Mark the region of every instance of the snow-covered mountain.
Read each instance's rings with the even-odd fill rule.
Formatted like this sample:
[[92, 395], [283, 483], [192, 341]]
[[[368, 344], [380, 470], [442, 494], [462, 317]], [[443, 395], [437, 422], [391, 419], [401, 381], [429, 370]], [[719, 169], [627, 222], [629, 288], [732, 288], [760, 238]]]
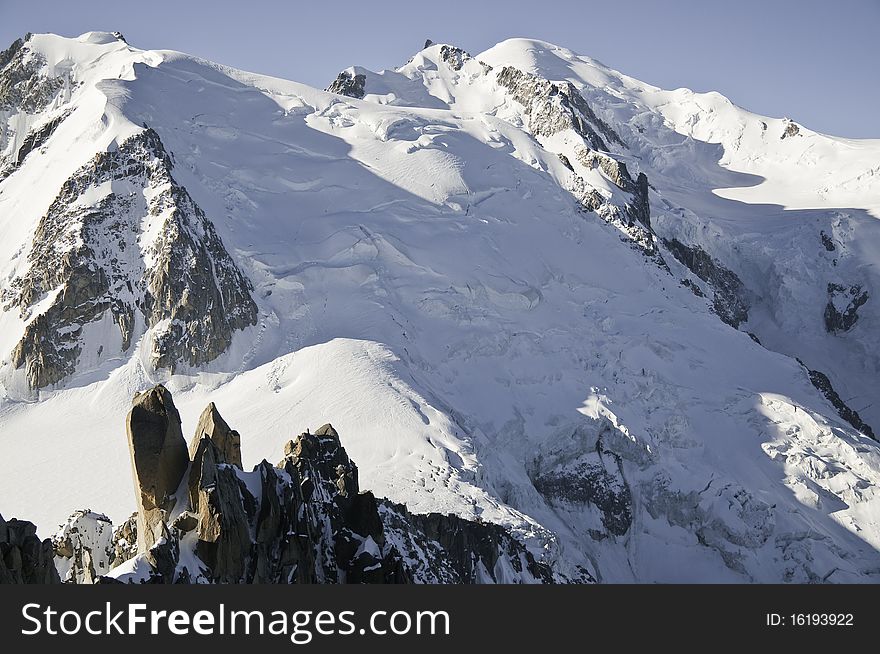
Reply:
[[0, 513], [32, 519], [47, 536], [76, 509], [94, 509], [123, 524], [136, 506], [123, 422], [134, 394], [160, 382], [172, 391], [184, 425], [194, 423], [209, 400], [239, 429], [244, 467], [284, 457], [283, 446], [303, 429], [333, 422], [366, 487], [415, 513], [449, 513], [502, 525], [559, 575], [600, 581], [877, 581], [880, 574], [880, 450], [872, 436], [880, 424], [877, 293], [880, 286], [880, 142], [820, 135], [793, 121], [752, 115], [718, 94], [654, 88], [556, 45], [512, 38], [474, 57], [451, 45], [430, 44], [397, 70], [347, 69], [325, 90], [232, 69], [176, 52], [133, 48], [119, 35], [91, 32], [76, 39], [32, 34], [0, 55]]

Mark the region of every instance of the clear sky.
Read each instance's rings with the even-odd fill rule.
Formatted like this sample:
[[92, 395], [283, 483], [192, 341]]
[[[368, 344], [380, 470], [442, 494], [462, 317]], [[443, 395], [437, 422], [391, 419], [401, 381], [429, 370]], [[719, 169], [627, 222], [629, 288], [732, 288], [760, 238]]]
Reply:
[[530, 37], [552, 42], [597, 59], [631, 76], [665, 88], [687, 87], [700, 91], [717, 90], [748, 110], [775, 117], [788, 116], [815, 130], [842, 136], [880, 138], [880, 0], [446, 0], [324, 1], [212, 0], [0, 0], [0, 43], [7, 44], [27, 32], [53, 32], [72, 37], [89, 30], [121, 31], [136, 47], [180, 50], [239, 68], [325, 87], [342, 68], [356, 64], [375, 70], [397, 67], [422, 47], [425, 39], [456, 44], [475, 54], [508, 37]]

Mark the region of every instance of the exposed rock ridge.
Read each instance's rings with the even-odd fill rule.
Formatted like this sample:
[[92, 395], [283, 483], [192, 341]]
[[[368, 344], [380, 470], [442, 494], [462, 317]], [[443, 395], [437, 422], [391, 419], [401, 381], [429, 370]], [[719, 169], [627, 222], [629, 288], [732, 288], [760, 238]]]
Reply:
[[596, 425], [578, 427], [572, 434], [560, 437], [553, 447], [539, 453], [531, 464], [529, 474], [535, 488], [552, 508], [565, 512], [577, 512], [584, 511], [588, 514], [582, 522], [587, 535], [594, 540], [626, 536], [633, 524], [633, 516], [637, 509], [632, 490], [624, 473], [626, 463], [643, 470], [651, 463], [651, 456], [647, 448], [638, 441], [627, 438], [610, 422], [600, 421]]
[[[357, 466], [350, 460], [331, 424], [301, 435], [286, 444], [283, 459], [276, 467], [263, 460], [251, 473], [240, 470], [239, 434], [230, 429], [213, 403], [204, 410], [188, 451], [185, 445], [171, 395], [162, 385], [137, 395], [127, 423], [139, 510], [134, 524], [130, 520], [110, 538], [110, 528], [103, 524], [99, 535], [73, 542], [70, 533], [92, 533], [96, 513], [77, 512], [68, 524], [77, 526], [56, 537], [56, 556], [68, 582], [235, 583], [550, 583], [557, 580], [547, 565], [536, 560], [526, 547], [500, 526], [436, 514], [412, 515], [402, 506], [376, 499], [371, 492], [359, 490]], [[116, 567], [110, 575], [95, 575], [96, 571]], [[138, 540], [137, 556], [133, 556], [131, 541]]]
[[798, 359], [798, 362], [807, 369], [811, 383], [828, 399], [837, 411], [840, 417], [861, 433], [873, 439], [878, 440], [871, 426], [864, 422], [858, 413], [847, 404], [839, 395], [834, 388], [830, 380], [822, 371], [808, 369], [803, 362]]
[[[71, 85], [70, 76], [52, 76], [45, 73], [46, 63], [42, 55], [31, 50], [27, 44], [32, 34], [27, 34], [24, 38], [18, 39], [8, 48], [0, 53], [0, 181], [7, 177], [20, 165], [27, 154], [45, 142], [63, 118], [63, 116], [43, 117], [52, 113], [46, 109], [64, 88]], [[32, 130], [27, 135], [19, 134], [23, 130]], [[35, 120], [44, 124], [34, 127]]]
[[579, 163], [589, 169], [599, 168], [620, 190], [631, 195], [631, 200], [621, 207], [611, 202], [595, 189], [589, 185], [577, 174], [572, 165], [567, 166], [573, 171], [573, 185], [569, 190], [574, 193], [584, 208], [597, 214], [610, 224], [614, 225], [625, 234], [648, 255], [656, 259], [657, 263], [664, 267], [667, 267], [656, 245], [656, 239], [650, 220], [649, 186], [647, 176], [640, 172], [634, 181], [625, 163], [603, 153], [597, 152], [585, 146], [578, 146], [574, 151]]
[[442, 45], [440, 49], [440, 57], [442, 61], [448, 65], [454, 70], [460, 70], [465, 63], [472, 58], [471, 55], [462, 49], [451, 45]]
[[366, 75], [362, 74], [356, 74], [347, 70], [339, 73], [337, 77], [326, 90], [329, 92], [347, 96], [357, 99], [362, 99], [365, 94]]
[[64, 85], [65, 79], [61, 77], [52, 77], [42, 74], [45, 61], [41, 54], [33, 51], [26, 45], [32, 35], [28, 34], [22, 39], [18, 39], [8, 48], [0, 53], [0, 110], [8, 110], [21, 111], [34, 114], [45, 108]]
[[[17, 307], [27, 326], [12, 356], [13, 366], [24, 369], [31, 388], [41, 388], [58, 382], [74, 372], [82, 350], [81, 335], [87, 325], [108, 316], [118, 328], [122, 352], [131, 347], [139, 313], [147, 327], [152, 327], [152, 363], [155, 368], [172, 368], [178, 363], [196, 366], [213, 360], [228, 348], [234, 332], [256, 323], [257, 309], [251, 295], [251, 285], [226, 251], [211, 222], [183, 188], [171, 176], [172, 162], [156, 132], [147, 128], [111, 151], [101, 152], [66, 181], [44, 217], [39, 221], [28, 258], [29, 268], [0, 293], [4, 308]], [[85, 194], [108, 182], [122, 182], [144, 191], [132, 193], [108, 192], [96, 202], [81, 202]], [[150, 243], [142, 243], [142, 222], [146, 219], [157, 234]], [[38, 315], [31, 315], [35, 305], [50, 296], [52, 301]]]
[[508, 90], [516, 101], [523, 106], [528, 120], [528, 129], [533, 135], [548, 137], [566, 129], [573, 129], [593, 149], [607, 151], [608, 147], [599, 132], [611, 142], [624, 146], [623, 141], [609, 125], [597, 117], [586, 101], [574, 85], [569, 82], [556, 83], [520, 70], [511, 66], [506, 66], [496, 75], [498, 84]]
[[848, 286], [830, 282], [827, 286], [828, 300], [824, 312], [824, 321], [827, 332], [833, 334], [850, 331], [858, 320], [858, 309], [868, 301], [869, 295], [867, 291], [863, 290], [861, 285], [855, 284]]
[[[583, 141], [584, 145], [576, 147], [575, 155], [579, 163], [588, 169], [599, 168], [620, 189], [631, 196], [627, 202], [617, 204], [593, 187], [575, 170], [570, 157], [560, 151], [555, 153], [572, 173], [571, 179], [562, 185], [574, 195], [583, 210], [594, 213], [621, 232], [624, 238], [663, 268], [668, 269], [658, 248], [650, 220], [649, 187], [647, 176], [640, 172], [634, 180], [624, 164], [607, 153], [609, 142], [626, 149], [626, 143], [610, 125], [598, 117], [578, 89], [570, 82], [554, 82], [511, 66], [507, 66], [494, 73], [495, 82], [522, 108], [525, 119], [524, 130], [536, 138], [548, 138], [564, 130], [573, 130]], [[350, 69], [341, 72], [327, 90], [360, 99], [367, 93], [367, 77]], [[473, 59], [466, 51], [451, 45], [440, 45], [439, 62], [458, 72]], [[488, 77], [495, 69], [483, 62], [478, 62], [482, 68], [481, 74]], [[428, 39], [426, 48], [436, 45]]]
[[49, 138], [55, 130], [68, 115], [66, 112], [63, 114], [55, 117], [49, 120], [27, 134], [20, 147], [18, 148], [14, 164], [17, 167], [23, 163], [28, 154], [42, 146]]
[[734, 272], [726, 268], [698, 246], [685, 244], [674, 238], [661, 241], [674, 257], [700, 279], [708, 284], [713, 289], [713, 309], [720, 319], [735, 328], [747, 320], [750, 306], [745, 286]]
[[634, 181], [624, 163], [607, 154], [609, 142], [622, 147], [628, 147], [615, 130], [598, 117], [576, 87], [569, 82], [553, 82], [522, 71], [508, 65], [497, 74], [498, 84], [510, 92], [514, 100], [524, 107], [527, 122], [526, 129], [535, 137], [548, 137], [570, 128], [583, 139], [584, 145], [577, 146], [574, 153], [578, 162], [587, 169], [599, 168], [610, 181], [632, 198], [622, 206], [614, 203], [585, 181], [577, 172], [567, 156], [557, 153], [573, 174], [569, 188], [584, 209], [593, 212], [618, 229], [648, 256], [665, 268], [666, 266], [658, 249], [650, 220], [649, 188], [647, 176], [640, 172]]

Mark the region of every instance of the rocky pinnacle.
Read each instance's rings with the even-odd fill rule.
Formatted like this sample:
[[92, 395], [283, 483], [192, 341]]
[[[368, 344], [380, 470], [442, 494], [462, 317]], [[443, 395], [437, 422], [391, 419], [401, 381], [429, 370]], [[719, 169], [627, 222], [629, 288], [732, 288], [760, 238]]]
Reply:
[[138, 509], [138, 551], [146, 551], [162, 534], [162, 528], [177, 500], [175, 495], [186, 470], [189, 460], [186, 444], [182, 434], [180, 417], [169, 392], [163, 386], [159, 385], [148, 391], [139, 394], [135, 397], [133, 406], [127, 417], [126, 423]]

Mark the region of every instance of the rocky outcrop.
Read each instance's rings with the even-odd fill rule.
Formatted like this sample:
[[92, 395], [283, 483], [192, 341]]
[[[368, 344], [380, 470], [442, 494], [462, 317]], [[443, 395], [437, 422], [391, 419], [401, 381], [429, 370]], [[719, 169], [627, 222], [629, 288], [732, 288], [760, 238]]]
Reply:
[[[22, 39], [18, 39], [8, 48], [0, 54], [0, 182], [14, 172], [20, 165], [27, 154], [44, 143], [64, 117], [48, 113], [45, 119], [38, 114], [47, 108], [69, 81], [66, 77], [56, 77], [48, 74], [45, 59], [38, 53], [32, 52], [27, 44], [31, 37], [29, 33]], [[27, 129], [32, 130], [25, 135], [18, 132]]]
[[624, 536], [632, 525], [632, 499], [630, 490], [616, 466], [616, 462], [612, 459], [610, 467], [607, 460], [599, 455], [593, 454], [584, 456], [581, 460], [563, 470], [557, 470], [538, 474], [533, 481], [535, 487], [550, 503], [591, 504], [600, 512], [604, 530], [593, 530], [594, 538], [600, 540], [605, 537], [605, 533], [617, 536]]
[[110, 559], [110, 565], [111, 569], [137, 556], [138, 552], [137, 525], [139, 513], [135, 512], [124, 522], [114, 529], [112, 539], [113, 553]]
[[50, 584], [61, 583], [53, 561], [53, 552], [51, 540], [41, 540], [36, 536], [36, 526], [30, 522], [14, 519], [7, 521], [0, 514], [0, 584]]
[[347, 96], [357, 99], [362, 99], [365, 94], [366, 75], [362, 74], [355, 74], [354, 72], [346, 70], [339, 73], [337, 77], [326, 90], [329, 92]]
[[809, 370], [798, 358], [798, 362], [807, 369], [811, 383], [828, 399], [837, 411], [840, 417], [861, 433], [877, 441], [877, 437], [870, 425], [864, 422], [857, 411], [848, 406], [835, 390], [829, 378], [823, 373], [817, 370]]
[[80, 510], [71, 515], [52, 540], [55, 565], [63, 582], [83, 584], [95, 583], [99, 577], [108, 573], [115, 558], [115, 551], [113, 529], [110, 519], [103, 515], [86, 510]]
[[455, 71], [460, 70], [465, 63], [472, 58], [469, 53], [460, 48], [449, 45], [442, 45], [440, 49], [440, 59]]
[[[0, 299], [7, 310], [17, 308], [27, 326], [11, 357], [14, 367], [24, 370], [31, 388], [49, 387], [73, 373], [82, 352], [82, 335], [87, 326], [108, 316], [119, 330], [121, 351], [129, 349], [135, 336], [136, 313], [152, 331], [152, 364], [157, 368], [173, 368], [179, 363], [195, 366], [214, 360], [230, 346], [234, 332], [256, 323], [257, 307], [251, 295], [251, 286], [226, 251], [211, 222], [183, 188], [171, 176], [172, 162], [156, 132], [148, 128], [108, 152], [103, 152], [69, 178], [38, 225], [28, 257], [29, 268], [0, 292]], [[125, 187], [145, 189], [143, 193], [104, 193], [98, 201], [82, 202], [82, 197], [109, 182]], [[147, 242], [142, 231], [146, 222], [154, 236]], [[32, 314], [38, 302], [42, 312]]]
[[26, 47], [31, 35], [27, 34], [23, 39], [18, 39], [8, 48], [0, 54], [0, 110], [8, 110], [21, 111], [33, 114], [45, 108], [64, 85], [64, 78], [50, 76], [42, 73], [46, 62], [42, 56]]
[[626, 204], [625, 208], [629, 221], [628, 225], [632, 227], [633, 220], [639, 223], [650, 237], [652, 230], [650, 219], [649, 188], [647, 176], [643, 173], [639, 173], [636, 180], [632, 178], [625, 163], [605, 154], [590, 149], [584, 146], [578, 146], [575, 151], [578, 161], [585, 167], [591, 169], [598, 168], [621, 190], [632, 195], [632, 201]]
[[644, 180], [644, 196], [633, 196], [633, 200], [622, 207], [612, 202], [575, 172], [571, 177], [570, 184], [565, 187], [573, 194], [584, 211], [592, 212], [621, 232], [622, 237], [664, 269], [669, 269], [657, 246], [655, 234], [650, 226], [650, 212], [647, 196], [647, 178], [640, 174], [638, 184]]
[[713, 289], [713, 309], [720, 319], [735, 328], [748, 319], [749, 305], [748, 297], [744, 284], [734, 272], [726, 268], [697, 245], [686, 245], [675, 239], [662, 239], [664, 245], [674, 257], [700, 279], [708, 284]]
[[[328, 423], [312, 433], [306, 432], [286, 444], [282, 461], [274, 467], [264, 460], [249, 473], [240, 469], [240, 449], [228, 449], [233, 432], [212, 403], [203, 413], [190, 452], [183, 445], [179, 419], [169, 391], [159, 386], [137, 396], [128, 422], [139, 510], [136, 518], [113, 533], [102, 522], [100, 537], [92, 533], [97, 514], [78, 512], [68, 524], [76, 526], [57, 538], [56, 554], [69, 582], [225, 583], [519, 583], [552, 582], [556, 579], [548, 566], [540, 562], [503, 527], [436, 514], [412, 515], [404, 507], [382, 500], [359, 488], [357, 467], [347, 455], [334, 428]], [[140, 552], [132, 559], [130, 543], [136, 538]], [[105, 576], [94, 576], [98, 569], [118, 568]]]
[[588, 145], [595, 150], [609, 150], [602, 137], [620, 145], [624, 145], [622, 140], [610, 126], [596, 116], [592, 109], [574, 85], [569, 82], [556, 83], [520, 70], [511, 66], [507, 66], [497, 73], [497, 83], [510, 92], [514, 100], [523, 106], [528, 120], [528, 129], [533, 135], [548, 137], [566, 129], [571, 129], [581, 136]]
[[799, 125], [790, 119], [785, 117], [784, 122], [784, 130], [780, 138], [784, 140], [784, 139], [794, 137], [800, 135], [800, 129]]
[[836, 246], [832, 237], [824, 231], [820, 231], [820, 238], [823, 245], [826, 251], [832, 252], [836, 250]]
[[126, 424], [138, 510], [137, 534], [139, 551], [144, 552], [161, 536], [162, 528], [169, 519], [178, 499], [176, 494], [187, 468], [189, 460], [185, 441], [182, 434], [180, 417], [169, 392], [161, 385], [135, 396], [133, 407], [127, 417]]
[[106, 575], [113, 569], [138, 555], [137, 538], [138, 513], [134, 513], [130, 518], [114, 529], [111, 521], [107, 516], [87, 510], [76, 510], [61, 527], [52, 540], [55, 566], [63, 583], [82, 584], [102, 583], [109, 579]]
[[629, 173], [625, 163], [617, 160], [610, 156], [596, 151], [584, 146], [578, 146], [575, 150], [576, 157], [583, 166], [590, 169], [599, 168], [617, 187], [626, 192], [633, 193], [636, 189], [636, 185]]
[[66, 112], [49, 120], [27, 134], [17, 152], [14, 164], [16, 167], [21, 165], [24, 161], [28, 154], [42, 146], [49, 138], [55, 130], [67, 116]]
[[861, 285], [856, 284], [848, 286], [830, 282], [827, 286], [828, 300], [824, 313], [824, 321], [827, 332], [833, 334], [849, 331], [858, 321], [858, 309], [868, 301], [869, 297], [868, 292], [862, 289]]
[[624, 142], [612, 128], [598, 117], [576, 87], [569, 82], [552, 82], [509, 66], [497, 72], [497, 83], [511, 94], [514, 100], [523, 106], [527, 131], [537, 137], [548, 137], [570, 128], [583, 139], [584, 144], [576, 147], [574, 153], [578, 162], [587, 169], [599, 169], [620, 189], [631, 196], [630, 200], [621, 206], [613, 203], [577, 173], [569, 157], [558, 153], [563, 164], [574, 173], [567, 187], [586, 211], [593, 212], [618, 229], [643, 252], [665, 268], [666, 264], [659, 252], [651, 225], [648, 178], [641, 172], [634, 181], [625, 164], [602, 151], [608, 151], [608, 143], [626, 147]]

